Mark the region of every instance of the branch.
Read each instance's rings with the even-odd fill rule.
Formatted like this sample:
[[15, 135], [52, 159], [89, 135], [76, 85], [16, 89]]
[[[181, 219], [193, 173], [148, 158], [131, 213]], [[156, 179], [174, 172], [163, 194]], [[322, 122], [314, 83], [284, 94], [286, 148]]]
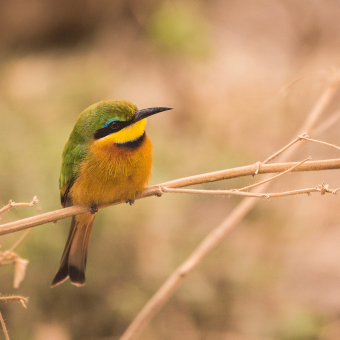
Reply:
[[[259, 165], [256, 162], [255, 164], [229, 169], [202, 174], [170, 181], [157, 185], [162, 186], [176, 188], [184, 187], [192, 185], [201, 184], [246, 176], [250, 176], [254, 175]], [[335, 169], [339, 169], [340, 159], [330, 159], [328, 160], [323, 160], [306, 162], [305, 164], [300, 165], [298, 169], [294, 169], [293, 172], [310, 171], [315, 171]], [[284, 163], [264, 164], [260, 162], [260, 168], [257, 174], [279, 173], [287, 170], [291, 167], [298, 165], [300, 162], [286, 162]], [[158, 186], [154, 186], [153, 188]]]
[[309, 196], [314, 192], [319, 192], [323, 195], [327, 193], [337, 194], [338, 189], [329, 189], [328, 185], [321, 184], [314, 188], [310, 188], [294, 190], [275, 193], [263, 193], [243, 192], [236, 189], [228, 190], [205, 190], [183, 189], [178, 189], [162, 187], [161, 186], [161, 190], [166, 193], [177, 193], [196, 194], [211, 195], [234, 196], [238, 196], [258, 198], [266, 198], [264, 199], [276, 198], [301, 194], [306, 194]]
[[[22, 304], [24, 308], [27, 308], [26, 303], [28, 303], [28, 298], [21, 296], [0, 296], [0, 301], [13, 301], [17, 300]], [[10, 340], [5, 322], [1, 313], [0, 311], [0, 323], [2, 327], [5, 337], [6, 340]]]
[[32, 201], [28, 203], [16, 203], [11, 200], [9, 202], [7, 205], [0, 209], [0, 214], [1, 214], [10, 209], [17, 207], [31, 207], [35, 205], [39, 202], [36, 196], [34, 196]]
[[18, 301], [22, 304], [24, 308], [27, 308], [26, 304], [28, 303], [28, 298], [22, 296], [14, 295], [12, 296], [0, 296], [0, 301], [6, 301], [4, 302], [11, 301]]
[[[145, 189], [136, 199], [146, 198], [152, 196], [162, 196], [161, 187], [172, 188], [180, 188], [192, 185], [218, 181], [245, 176], [253, 175], [257, 168], [257, 164], [252, 165], [212, 172], [183, 178], [159, 184]], [[85, 206], [74, 206], [65, 208], [46, 213], [1, 225], [0, 226], [0, 236], [44, 224], [52, 222], [89, 211], [90, 208]], [[340, 159], [328, 159], [330, 160], [311, 161], [300, 164], [302, 162], [294, 162], [267, 164], [262, 164], [258, 172], [260, 174], [283, 172], [289, 170], [290, 168], [298, 166], [292, 170], [293, 172], [308, 171], [315, 171], [335, 169], [340, 169]], [[125, 201], [117, 200], [111, 203], [103, 205], [99, 205], [97, 209], [102, 209], [107, 207], [125, 203]]]
[[0, 322], [4, 332], [6, 340], [10, 340], [6, 326], [3, 318], [1, 312], [0, 313]]
[[340, 150], [340, 147], [336, 146], [336, 145], [321, 141], [309, 138], [309, 136], [307, 135], [305, 136], [301, 136], [301, 139], [304, 139], [308, 141], [321, 144], [329, 146], [334, 148], [338, 150]]

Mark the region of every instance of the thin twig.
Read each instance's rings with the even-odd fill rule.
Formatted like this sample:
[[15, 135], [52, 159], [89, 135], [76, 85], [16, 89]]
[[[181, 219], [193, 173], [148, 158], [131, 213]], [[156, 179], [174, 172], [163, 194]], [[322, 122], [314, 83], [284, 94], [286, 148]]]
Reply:
[[0, 301], [6, 301], [4, 302], [11, 301], [18, 301], [22, 304], [24, 308], [27, 308], [26, 303], [28, 303], [28, 298], [22, 296], [14, 295], [12, 296], [0, 296]]
[[334, 148], [338, 150], [340, 150], [340, 147], [336, 146], [336, 145], [321, 141], [309, 138], [310, 137], [302, 137], [302, 139], [304, 139], [308, 141], [321, 144], [329, 146]]
[[34, 196], [32, 201], [28, 203], [26, 202], [20, 203], [16, 203], [11, 200], [9, 202], [7, 205], [0, 209], [0, 214], [1, 214], [10, 209], [18, 207], [31, 207], [35, 205], [39, 202], [36, 196]]
[[[309, 194], [313, 192], [325, 192], [320, 189], [320, 186], [316, 186], [318, 187], [312, 188], [300, 189], [280, 192], [276, 193], [264, 193], [244, 192], [240, 192], [236, 189], [230, 190], [207, 190], [185, 189], [178, 189], [162, 187], [161, 188], [164, 193], [176, 193], [193, 194], [210, 195], [233, 196], [240, 196], [249, 197], [270, 199], [271, 198], [276, 198], [301, 194]], [[325, 191], [326, 192], [335, 194], [337, 189], [330, 189], [326, 188]]]
[[308, 136], [307, 133], [303, 133], [297, 137], [291, 142], [289, 143], [284, 147], [275, 153], [271, 156], [267, 158], [264, 162], [261, 162], [261, 164], [266, 164], [277, 157], [290, 147], [299, 141], [306, 136]]
[[0, 311], [0, 321], [3, 331], [5, 335], [6, 340], [10, 340], [6, 326], [2, 315]]

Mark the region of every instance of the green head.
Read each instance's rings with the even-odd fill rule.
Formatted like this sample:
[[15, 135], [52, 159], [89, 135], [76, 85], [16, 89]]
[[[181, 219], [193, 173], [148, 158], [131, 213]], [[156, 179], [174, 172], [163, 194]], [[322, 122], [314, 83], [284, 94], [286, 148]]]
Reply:
[[[129, 128], [133, 125], [156, 113], [172, 109], [165, 107], [158, 107], [140, 110], [138, 110], [137, 106], [125, 100], [104, 100], [89, 107], [81, 113], [71, 135], [70, 139], [79, 137], [83, 139], [83, 143], [87, 143], [94, 139], [97, 140], [119, 132], [125, 128]], [[143, 127], [146, 126], [144, 122]]]

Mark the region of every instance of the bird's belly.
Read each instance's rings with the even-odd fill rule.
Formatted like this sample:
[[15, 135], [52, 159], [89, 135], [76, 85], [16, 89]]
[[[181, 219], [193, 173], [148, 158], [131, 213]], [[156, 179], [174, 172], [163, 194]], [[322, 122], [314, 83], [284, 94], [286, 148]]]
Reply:
[[98, 148], [92, 151], [87, 161], [81, 167], [77, 178], [70, 191], [72, 201], [74, 205], [96, 205], [111, 202], [118, 199], [128, 200], [132, 199], [146, 187], [151, 176], [152, 160], [152, 145], [147, 136], [142, 145], [137, 149], [128, 149], [124, 147], [113, 146], [108, 150]]

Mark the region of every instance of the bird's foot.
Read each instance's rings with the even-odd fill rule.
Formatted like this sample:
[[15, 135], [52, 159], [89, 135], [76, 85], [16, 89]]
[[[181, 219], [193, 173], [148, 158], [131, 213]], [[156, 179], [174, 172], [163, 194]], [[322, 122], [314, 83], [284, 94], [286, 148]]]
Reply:
[[134, 199], [129, 199], [125, 202], [131, 205], [133, 205], [135, 201]]
[[90, 208], [91, 215], [92, 214], [96, 214], [98, 211], [97, 206], [94, 204], [92, 204]]

